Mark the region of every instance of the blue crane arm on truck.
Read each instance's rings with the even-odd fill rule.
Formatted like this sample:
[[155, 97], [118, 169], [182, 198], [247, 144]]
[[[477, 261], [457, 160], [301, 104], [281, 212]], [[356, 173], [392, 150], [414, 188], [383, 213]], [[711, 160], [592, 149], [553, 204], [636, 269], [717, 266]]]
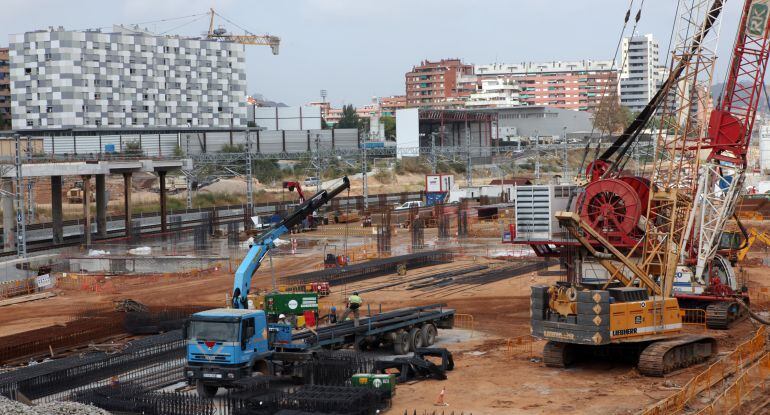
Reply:
[[270, 249], [275, 248], [275, 240], [289, 231], [292, 227], [301, 223], [304, 219], [337, 195], [351, 186], [348, 177], [343, 177], [343, 183], [330, 191], [322, 190], [296, 208], [294, 212], [257, 237], [235, 273], [232, 299], [233, 307], [239, 309], [248, 309], [248, 296], [253, 275], [259, 268], [261, 263]]
[[[252, 278], [268, 251], [275, 247], [275, 240], [340, 193], [350, 187], [350, 180], [344, 176], [341, 184], [330, 191], [322, 190], [301, 204], [288, 216], [257, 237], [235, 273], [232, 300], [233, 309], [215, 309], [194, 314], [185, 325], [185, 337], [187, 341], [187, 361], [185, 372], [188, 379], [195, 381], [199, 394], [203, 396], [211, 396], [216, 393], [219, 386], [225, 386], [243, 377], [248, 376], [255, 372], [268, 372], [266, 357], [271, 354], [267, 320], [263, 310], [248, 310], [248, 297]], [[282, 331], [279, 324], [274, 330]]]

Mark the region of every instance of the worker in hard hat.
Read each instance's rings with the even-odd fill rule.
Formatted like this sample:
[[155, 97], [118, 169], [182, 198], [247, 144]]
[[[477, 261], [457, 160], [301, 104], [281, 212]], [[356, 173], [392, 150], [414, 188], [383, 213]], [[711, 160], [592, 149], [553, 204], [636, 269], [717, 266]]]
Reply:
[[337, 311], [336, 306], [333, 306], [333, 304], [330, 308], [330, 312], [328, 316], [328, 320], [330, 324], [334, 324], [337, 323]]
[[354, 291], [352, 295], [348, 297], [347, 307], [344, 313], [341, 318], [343, 321], [347, 319], [350, 314], [352, 313], [354, 317], [354, 327], [358, 327], [359, 323], [359, 309], [361, 306], [363, 301], [358, 292]]
[[286, 317], [286, 315], [285, 314], [281, 314], [278, 316], [278, 320], [277, 322], [278, 324], [291, 325], [291, 324]]

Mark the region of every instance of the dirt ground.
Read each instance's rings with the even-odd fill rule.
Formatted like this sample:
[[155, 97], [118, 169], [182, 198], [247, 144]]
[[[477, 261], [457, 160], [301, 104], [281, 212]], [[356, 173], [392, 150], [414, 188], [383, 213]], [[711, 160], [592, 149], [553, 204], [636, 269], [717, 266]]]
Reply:
[[[384, 310], [420, 304], [445, 303], [459, 313], [472, 315], [475, 322], [475, 332], [472, 340], [447, 344], [453, 355], [457, 366], [446, 381], [428, 380], [399, 386], [390, 413], [401, 414], [405, 411], [443, 409], [433, 406], [438, 394], [445, 387], [449, 411], [478, 414], [536, 414], [571, 413], [631, 414], [675, 392], [671, 385], [683, 385], [706, 366], [701, 365], [682, 370], [664, 378], [643, 378], [632, 365], [596, 360], [565, 370], [546, 368], [540, 360], [544, 341], [534, 341], [531, 352], [508, 353], [505, 340], [529, 334], [529, 285], [552, 282], [559, 276], [543, 276], [532, 273], [484, 285], [472, 286], [445, 296], [430, 291], [406, 290], [406, 281], [427, 273], [479, 263], [497, 266], [505, 261], [469, 254], [453, 263], [427, 268], [409, 270], [406, 276], [389, 275], [342, 287], [333, 287], [333, 294], [320, 302], [323, 310], [334, 304], [341, 310], [346, 294], [356, 289], [361, 290], [365, 302], [377, 311], [381, 305]], [[4, 307], [0, 313], [0, 336], [67, 322], [75, 314], [91, 308], [109, 306], [112, 300], [130, 298], [151, 305], [198, 305], [215, 307], [224, 306], [232, 285], [232, 270], [225, 264], [222, 269], [212, 270], [197, 276], [123, 276], [111, 278], [114, 291], [97, 293], [74, 290], [62, 290], [54, 298]], [[293, 255], [281, 255], [273, 259], [277, 279], [293, 274], [319, 269], [322, 257], [316, 248]], [[751, 336], [754, 329], [751, 321], [745, 320], [728, 332], [708, 331], [718, 339], [720, 350], [727, 351]], [[744, 267], [753, 291], [770, 287], [767, 267]], [[267, 289], [272, 285], [270, 268], [263, 265], [254, 278], [253, 287]], [[402, 233], [396, 236], [394, 246], [407, 243], [409, 235]], [[323, 239], [322, 233], [297, 236], [297, 238]], [[486, 240], [487, 252], [500, 246], [497, 242]], [[404, 284], [372, 291], [366, 291], [380, 286], [399, 282]]]

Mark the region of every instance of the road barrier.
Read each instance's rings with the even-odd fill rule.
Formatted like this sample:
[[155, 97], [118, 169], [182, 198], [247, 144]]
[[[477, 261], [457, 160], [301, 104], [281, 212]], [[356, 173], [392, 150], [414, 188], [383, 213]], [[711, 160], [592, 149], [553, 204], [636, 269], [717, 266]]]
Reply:
[[512, 358], [515, 357], [519, 357], [523, 356], [528, 359], [533, 357], [533, 343], [535, 342], [535, 338], [530, 335], [517, 336], [519, 337], [511, 338], [507, 339], [507, 346], [506, 344], [507, 355]]
[[683, 325], [695, 327], [703, 330], [704, 332], [707, 328], [706, 323], [706, 314], [704, 309], [690, 309], [680, 308], [680, 316], [681, 316]]
[[[679, 391], [642, 411], [639, 415], [668, 415], [677, 413], [685, 409], [689, 403], [705, 390], [712, 387], [721, 382], [730, 375], [739, 371], [764, 354], [767, 341], [765, 325], [760, 327], [753, 337], [740, 345], [733, 351], [712, 364], [704, 371], [693, 378]], [[733, 394], [741, 394], [739, 383]], [[728, 398], [724, 398], [725, 405], [729, 404]]]
[[708, 406], [698, 411], [696, 415], [705, 415], [728, 414], [740, 406], [748, 395], [761, 385], [764, 389], [765, 382], [770, 374], [770, 353], [765, 353], [762, 357], [737, 377], [730, 386], [717, 396], [713, 400]]
[[473, 315], [467, 314], [455, 314], [454, 319], [454, 327], [460, 329], [471, 330], [471, 337], [473, 337], [475, 330], [475, 321]]

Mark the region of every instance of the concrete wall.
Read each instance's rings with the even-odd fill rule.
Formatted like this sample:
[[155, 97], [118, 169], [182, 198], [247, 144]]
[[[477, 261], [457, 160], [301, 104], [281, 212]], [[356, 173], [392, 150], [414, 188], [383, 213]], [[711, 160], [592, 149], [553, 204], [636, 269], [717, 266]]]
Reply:
[[[419, 110], [416, 108], [410, 108], [408, 109], [400, 109], [396, 111], [396, 134], [397, 156], [400, 159], [407, 149], [420, 147], [419, 130]], [[419, 154], [413, 154], [416, 156]]]
[[[581, 131], [592, 131], [591, 114], [587, 112], [544, 107], [518, 107], [520, 108], [502, 109], [496, 110], [498, 116], [499, 134], [501, 139], [506, 139], [507, 132], [515, 131], [516, 135], [525, 137], [544, 136], [561, 136], [565, 133], [564, 126], [567, 133]], [[496, 127], [493, 123], [493, 137], [498, 133]]]
[[[152, 157], [173, 156], [177, 144], [187, 156], [210, 152], [217, 152], [227, 145], [246, 144], [246, 132], [239, 131], [186, 132], [182, 130], [174, 133], [139, 133], [121, 134], [106, 132], [100, 135], [49, 135], [37, 132], [29, 133], [33, 138], [42, 140], [42, 149], [45, 154], [67, 155], [107, 153], [110, 146], [117, 153], [125, 152], [130, 142], [139, 145], [144, 155]], [[331, 130], [311, 129], [309, 130], [285, 130], [252, 132], [252, 141], [253, 151], [265, 154], [273, 154], [283, 152], [300, 152], [315, 151], [318, 138], [318, 148], [322, 150], [335, 149], [359, 149], [357, 129], [341, 129]]]
[[253, 121], [258, 127], [271, 131], [278, 130], [317, 130], [321, 129], [321, 116], [320, 107], [249, 107], [249, 121]]

